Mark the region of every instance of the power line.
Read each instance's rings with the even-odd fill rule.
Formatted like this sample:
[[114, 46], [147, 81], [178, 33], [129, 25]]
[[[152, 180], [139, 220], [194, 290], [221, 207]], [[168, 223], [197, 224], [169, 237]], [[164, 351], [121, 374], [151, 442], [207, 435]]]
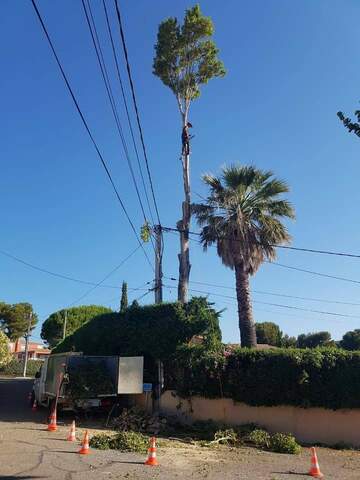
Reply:
[[[341, 313], [323, 311], [303, 308], [291, 305], [273, 303], [254, 300], [253, 303], [272, 306], [276, 307], [302, 311], [320, 314], [325, 315], [336, 316], [350, 318], [355, 318], [360, 320], [360, 317], [348, 314], [339, 314]], [[236, 300], [238, 298], [227, 295], [220, 294], [212, 292], [192, 289], [189, 289], [189, 291], [216, 296], [231, 299]], [[167, 288], [172, 288], [174, 287], [164, 285]]]
[[98, 34], [94, 18], [89, 0], [86, 0], [89, 11], [89, 15], [87, 11], [84, 0], [82, 0], [82, 4], [90, 34], [91, 36], [97, 59], [101, 71], [102, 77], [107, 93], [116, 125], [122, 144], [133, 182], [145, 222], [147, 222], [146, 214], [144, 208], [138, 187], [128, 150], [118, 113], [107, 69]]
[[335, 275], [326, 274], [314, 271], [304, 269], [287, 265], [275, 262], [273, 262], [267, 261], [266, 263], [280, 267], [292, 270], [310, 274], [317, 276], [334, 279], [347, 282], [356, 284], [360, 284], [360, 281], [355, 280], [344, 277], [334, 276]]
[[[148, 289], [144, 288], [142, 288], [153, 283], [153, 281], [149, 281], [147, 282], [146, 282], [137, 287], [133, 288], [128, 287], [128, 290], [130, 290], [134, 292], [137, 291], [148, 291]], [[107, 303], [112, 302], [116, 300], [119, 300], [120, 296], [119, 296], [106, 300], [102, 300], [101, 303]]]
[[[81, 284], [96, 286], [96, 283], [83, 280], [67, 275], [62, 274], [52, 271], [46, 269], [33, 264], [11, 254], [3, 250], [0, 250], [0, 254], [9, 258], [17, 262], [27, 266], [33, 269], [52, 276], [70, 281]], [[136, 253], [141, 247], [139, 244], [135, 250], [131, 252], [128, 258]], [[119, 288], [119, 286], [107, 285], [100, 285], [103, 287], [117, 289]]]
[[155, 195], [154, 190], [152, 178], [149, 166], [148, 158], [146, 150], [139, 112], [136, 99], [134, 83], [133, 82], [131, 70], [126, 43], [125, 37], [122, 24], [121, 17], [120, 9], [117, 0], [114, 0], [114, 4], [116, 9], [118, 23], [119, 25], [120, 34], [126, 65], [128, 77], [131, 89], [133, 102], [136, 115], [137, 123], [140, 135], [141, 142], [148, 176], [152, 194], [154, 204], [159, 225], [161, 225], [160, 217]]
[[[294, 299], [301, 300], [311, 301], [323, 303], [327, 303], [344, 305], [355, 306], [360, 306], [360, 303], [349, 302], [343, 301], [322, 299], [311, 297], [305, 297], [286, 294], [279, 293], [260, 290], [252, 290], [253, 293], [263, 295], [268, 295], [277, 297], [281, 297]], [[234, 291], [237, 290], [233, 287], [210, 283], [195, 281], [190, 281], [189, 284], [196, 284], [218, 288], [220, 288]], [[177, 281], [177, 279], [173, 277], [163, 277], [166, 279], [174, 281]]]
[[113, 56], [115, 64], [122, 95], [122, 97], [125, 109], [129, 127], [132, 139], [134, 149], [140, 174], [145, 195], [150, 214], [151, 219], [153, 224], [155, 224], [150, 203], [143, 173], [141, 165], [138, 151], [136, 143], [133, 129], [126, 98], [123, 84], [120, 72], [119, 64], [116, 51], [111, 28], [109, 20], [108, 12], [105, 0], [102, 0], [103, 7], [106, 19], [107, 28], [111, 44]]
[[[273, 247], [290, 250], [305, 252], [309, 253], [324, 254], [328, 255], [355, 258], [360, 258], [360, 255], [356, 254], [347, 253], [330, 251], [325, 250], [321, 250], [306, 248], [294, 247], [282, 245], [269, 245]], [[162, 227], [164, 231], [171, 231], [180, 233], [183, 230], [179, 229], [170, 227]], [[229, 237], [223, 236], [222, 239], [227, 239], [240, 242], [241, 240], [236, 239]], [[190, 231], [189, 234], [192, 235], [201, 236], [201, 232], [194, 232]], [[198, 242], [201, 243], [201, 241]]]
[[63, 68], [54, 46], [36, 4], [35, 0], [31, 0], [33, 7], [38, 18], [44, 33], [52, 51], [64, 81], [84, 126], [96, 151], [102, 165], [114, 191], [122, 209], [135, 235], [138, 242], [141, 247], [146, 258], [152, 270], [154, 271], [152, 264], [139, 238], [135, 227], [120, 196], [108, 167], [102, 155], [90, 129], [84, 116]]
[[80, 301], [87, 296], [97, 288], [100, 286], [128, 260], [131, 258], [140, 247], [138, 247], [134, 250], [126, 257], [114, 268], [99, 282], [97, 283], [93, 286], [77, 299], [68, 306], [68, 308], [72, 306]]
[[140, 296], [133, 301], [138, 301], [145, 297], [146, 296], [150, 293], [154, 291], [156, 287], [152, 287], [154, 288], [148, 289], [148, 291]]

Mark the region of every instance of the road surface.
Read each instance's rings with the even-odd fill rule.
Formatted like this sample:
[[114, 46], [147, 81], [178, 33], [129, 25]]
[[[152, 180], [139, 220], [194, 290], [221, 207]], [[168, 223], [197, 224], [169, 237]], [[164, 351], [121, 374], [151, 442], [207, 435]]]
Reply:
[[[196, 445], [187, 445], [171, 442], [171, 446], [158, 449], [159, 467], [149, 467], [144, 465], [144, 455], [106, 451], [92, 450], [90, 455], [78, 455], [79, 443], [66, 442], [72, 417], [64, 418], [65, 424], [59, 425], [57, 432], [47, 432], [45, 422], [47, 411], [32, 412], [28, 404], [27, 396], [32, 383], [29, 379], [0, 379], [0, 480], [28, 480], [43, 479], [66, 480], [113, 480], [117, 479], [138, 480], [196, 480], [200, 479], [213, 480], [300, 480], [309, 478], [306, 474], [310, 462], [308, 449], [304, 449], [300, 455], [281, 455], [250, 448], [203, 448]], [[360, 480], [360, 453], [351, 451], [339, 451], [327, 449], [318, 449], [320, 465], [327, 480]], [[84, 427], [77, 431], [78, 438], [83, 437]]]

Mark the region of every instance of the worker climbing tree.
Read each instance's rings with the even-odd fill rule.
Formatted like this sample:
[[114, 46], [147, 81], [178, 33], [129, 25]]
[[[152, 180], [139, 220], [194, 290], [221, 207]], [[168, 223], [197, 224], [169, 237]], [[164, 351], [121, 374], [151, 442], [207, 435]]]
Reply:
[[190, 178], [190, 138], [189, 130], [192, 126], [188, 119], [189, 109], [192, 101], [200, 96], [200, 85], [204, 84], [214, 77], [221, 77], [225, 75], [225, 70], [222, 61], [217, 58], [218, 50], [212, 38], [214, 28], [212, 20], [201, 13], [200, 7], [197, 5], [185, 11], [184, 24], [180, 26], [176, 18], [169, 18], [160, 24], [155, 47], [155, 56], [153, 64], [153, 73], [161, 79], [164, 84], [170, 88], [176, 97], [181, 119], [182, 137], [182, 166], [184, 190], [185, 197], [182, 206], [182, 218], [177, 224], [180, 236], [179, 271], [178, 300], [185, 304], [188, 298], [188, 285], [191, 266], [189, 252], [189, 233], [191, 217]]

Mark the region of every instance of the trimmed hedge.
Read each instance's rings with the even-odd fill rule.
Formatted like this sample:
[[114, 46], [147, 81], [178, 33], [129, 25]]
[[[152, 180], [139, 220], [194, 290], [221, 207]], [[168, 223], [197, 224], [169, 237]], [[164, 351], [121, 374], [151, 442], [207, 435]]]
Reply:
[[210, 398], [226, 397], [255, 406], [290, 405], [304, 407], [322, 407], [331, 409], [352, 408], [360, 408], [360, 352], [348, 352], [333, 348], [321, 349], [283, 349], [263, 351], [244, 349], [238, 349], [230, 354], [206, 352], [202, 346], [187, 346], [180, 349], [168, 366], [167, 387], [176, 390], [179, 395], [183, 397], [198, 395]]
[[97, 316], [86, 323], [72, 334], [67, 337], [53, 349], [53, 353], [76, 351], [82, 352], [86, 355], [142, 355], [156, 359], [160, 359], [164, 361], [173, 355], [179, 345], [190, 340], [195, 335], [202, 335], [207, 343], [212, 342], [221, 345], [221, 332], [219, 326], [219, 313], [214, 310], [204, 297], [193, 298], [185, 305], [178, 303], [165, 303], [140, 307], [130, 307], [123, 313], [111, 313]]
[[[8, 363], [0, 368], [0, 374], [4, 375], [15, 376], [21, 376], [23, 373], [23, 369], [24, 365], [22, 361], [14, 359]], [[31, 377], [35, 376], [36, 373], [40, 368], [43, 362], [38, 360], [29, 360], [27, 364], [27, 376]]]

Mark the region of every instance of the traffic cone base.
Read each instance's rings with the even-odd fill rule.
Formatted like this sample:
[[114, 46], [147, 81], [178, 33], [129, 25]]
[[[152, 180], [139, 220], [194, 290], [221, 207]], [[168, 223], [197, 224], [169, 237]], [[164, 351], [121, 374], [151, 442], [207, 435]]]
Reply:
[[88, 431], [86, 431], [84, 437], [82, 444], [82, 448], [77, 452], [80, 454], [88, 454], [90, 453], [89, 444], [89, 438]]
[[311, 467], [309, 472], [309, 476], [311, 476], [315, 478], [322, 478], [325, 476], [321, 473], [317, 457], [316, 451], [314, 447], [312, 447], [311, 450]]
[[72, 442], [76, 441], [76, 434], [75, 425], [75, 421], [73, 421], [71, 427], [68, 437], [67, 436], [67, 441], [71, 441]]
[[146, 461], [145, 460], [145, 465], [152, 466], [158, 466], [159, 464], [156, 457], [156, 441], [155, 437], [152, 437], [150, 440], [150, 447], [148, 450], [148, 457]]
[[50, 419], [50, 421], [47, 428], [48, 431], [56, 431], [57, 429], [57, 420], [56, 409], [54, 409], [51, 414]]

